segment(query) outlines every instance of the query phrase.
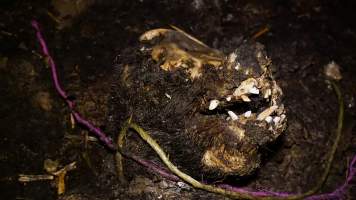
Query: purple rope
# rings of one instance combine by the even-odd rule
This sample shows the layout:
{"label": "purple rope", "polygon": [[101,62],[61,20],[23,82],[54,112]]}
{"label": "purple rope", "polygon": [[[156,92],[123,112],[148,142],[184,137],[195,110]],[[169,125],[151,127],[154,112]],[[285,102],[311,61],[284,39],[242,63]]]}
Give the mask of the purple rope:
{"label": "purple rope", "polygon": [[[350,187],[351,187],[351,183],[355,177],[356,173],[356,154],[349,165],[348,170],[348,174],[346,179],[344,183],[333,191],[334,192],[313,195],[305,198],[307,200],[335,200],[346,199],[347,192]],[[228,190],[242,193],[246,193],[257,197],[265,197],[269,196],[281,198],[286,197],[298,195],[296,194],[283,192],[263,191],[252,191],[251,189],[247,188],[240,188],[225,184],[222,184],[217,186]]]}
{"label": "purple rope", "polygon": [[168,171],[164,168],[160,166],[152,161],[142,159],[134,155],[129,155],[129,158],[133,160],[138,163],[147,168],[151,171],[157,174],[158,174],[163,177],[167,178],[169,180],[177,182],[181,180],[181,179]]}
{"label": "purple rope", "polygon": [[264,190],[258,191],[259,190],[253,191],[252,189],[248,188],[243,188],[245,187],[240,188],[236,187],[226,184],[219,184],[217,186],[222,188],[228,190],[236,192],[248,194],[257,197],[269,197],[273,196],[281,198],[282,197],[287,197],[292,195],[294,194],[282,192],[262,191]]}
{"label": "purple rope", "polygon": [[344,183],[339,187],[332,192],[330,193],[316,195],[311,196],[305,199],[309,200],[321,200],[321,199],[325,200],[340,199],[345,197],[348,189],[351,187],[351,183],[355,177],[356,173],[356,154],[349,165],[348,170],[348,174],[346,179]]}
{"label": "purple rope", "polygon": [[[49,64],[51,71],[52,77],[56,90],[61,97],[65,100],[71,110],[74,117],[77,122],[78,123],[85,126],[90,131],[96,134],[103,143],[110,149],[115,150],[116,148],[111,139],[104,134],[100,129],[96,127],[91,123],[80,116],[78,112],[74,111],[75,102],[69,99],[65,91],[61,86],[58,79],[57,70],[55,63],[53,59],[49,53],[46,43],[42,35],[37,21],[33,20],[31,23],[33,27],[36,31],[36,35],[39,42],[42,48],[43,53],[48,59]],[[352,160],[348,168],[348,175],[344,183],[339,187],[330,193],[320,194],[310,196],[305,199],[309,200],[332,200],[341,199],[345,197],[346,193],[350,186],[352,181],[356,174],[356,154]],[[217,186],[228,190],[252,195],[258,197],[263,197],[272,196],[280,198],[292,196],[297,195],[295,194],[282,192],[264,191],[254,191],[248,188],[240,188],[225,184],[221,184]],[[134,160],[140,164],[148,168],[152,171],[157,173],[164,177],[169,179],[173,181],[179,181],[179,178],[158,165],[150,161],[144,160],[134,155],[130,155],[130,158]]]}
{"label": "purple rope", "polygon": [[48,59],[48,63],[50,67],[53,81],[55,88],[58,93],[66,102],[68,106],[71,110],[73,116],[77,123],[81,124],[87,128],[92,132],[97,135],[97,136],[101,142],[102,141],[109,149],[113,150],[117,149],[116,148],[112,141],[109,137],[105,135],[105,133],[88,121],[81,117],[79,113],[74,110],[75,104],[75,102],[69,99],[68,100],[68,96],[65,91],[60,85],[57,73],[57,68],[55,63],[52,57],[49,52],[44,38],[41,33],[38,22],[34,20],[32,20],[31,25],[32,23],[32,27],[36,30],[36,35],[39,42],[42,48],[43,55]]}

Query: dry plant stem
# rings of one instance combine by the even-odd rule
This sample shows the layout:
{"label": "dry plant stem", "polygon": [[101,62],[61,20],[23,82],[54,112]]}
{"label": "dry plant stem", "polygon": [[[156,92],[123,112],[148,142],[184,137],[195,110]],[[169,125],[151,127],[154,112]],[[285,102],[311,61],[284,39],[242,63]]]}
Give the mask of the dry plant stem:
{"label": "dry plant stem", "polygon": [[[326,165],[324,171],[316,185],[310,190],[304,193],[299,195],[295,195],[295,197],[299,197],[300,199],[311,195],[317,192],[322,186],[326,180],[329,174],[332,163],[333,162],[335,153],[339,144],[340,139],[342,134],[343,123],[344,119],[344,104],[342,95],[340,89],[338,85],[335,81],[331,81],[331,83],[338,99],[339,108],[338,119],[338,125],[337,127],[335,139],[332,147],[329,154],[328,160],[326,161]],[[289,196],[292,197],[294,196]],[[290,199],[292,198],[287,198]]]}
{"label": "dry plant stem", "polygon": [[271,29],[267,26],[266,26],[260,30],[253,35],[252,38],[253,39],[255,40],[256,39],[260,37],[269,31]]}
{"label": "dry plant stem", "polygon": [[54,178],[54,176],[52,175],[28,175],[20,174],[18,180],[20,182],[27,182],[38,181],[49,180],[53,180]]}
{"label": "dry plant stem", "polygon": [[[122,159],[123,161],[123,156],[122,152],[119,151],[122,150],[124,142],[128,128],[127,123],[125,123],[125,125],[121,130],[118,137],[117,142],[118,150],[115,156],[117,171],[120,183],[124,183],[125,181],[125,179],[123,169],[123,164]],[[129,120],[128,123],[130,120],[129,118]]]}
{"label": "dry plant stem", "polygon": [[150,145],[158,155],[167,167],[175,174],[183,180],[192,185],[193,187],[220,194],[233,197],[235,198],[250,199],[256,199],[254,196],[247,194],[229,191],[218,187],[201,183],[188,175],[179,170],[173,163],[171,163],[168,157],[165,152],[161,149],[157,142],[150,137],[143,129],[136,124],[135,123],[131,123],[130,122],[129,127],[135,130],[140,136],[140,137]]}
{"label": "dry plant stem", "polygon": [[[301,199],[305,198],[310,196],[310,199],[319,199],[318,197],[314,198],[311,195],[317,192],[322,186],[328,176],[335,153],[340,140],[342,131],[344,114],[344,107],[342,95],[337,83],[333,82],[332,81],[332,85],[336,93],[338,99],[339,105],[338,125],[336,133],[336,137],[334,143],[332,147],[323,173],[321,177],[315,186],[310,190],[304,193],[300,194],[292,194],[286,195],[282,193],[273,192],[259,192],[259,195],[254,195],[247,191],[234,191],[228,190],[210,185],[204,184],[198,181],[186,174],[181,171],[171,162],[166,154],[154,139],[151,138],[148,133],[135,123],[130,123],[130,121],[125,125],[120,134],[118,141],[119,150],[122,150],[124,138],[129,127],[130,128],[136,131],[144,141],[146,141],[154,150],[158,155],[167,167],[176,175],[180,178],[193,186],[193,187],[220,194],[234,198],[251,199],[265,200],[282,199],[286,200]],[[116,157],[120,159],[119,164],[120,162],[121,168],[118,170],[123,177],[122,161],[122,157]]]}
{"label": "dry plant stem", "polygon": [[172,174],[168,171],[167,170],[162,168],[153,162],[142,159],[137,156],[130,154],[122,152],[122,150],[125,140],[126,135],[129,128],[129,124],[131,120],[131,117],[125,124],[121,130],[118,137],[117,142],[118,150],[115,155],[116,164],[118,177],[120,182],[120,183],[124,183],[126,180],[124,174],[123,163],[123,159],[124,155],[125,157],[130,159],[147,168],[153,172],[168,179],[168,180],[175,181],[179,181],[180,179],[176,176]]}
{"label": "dry plant stem", "polygon": [[203,184],[184,173],[177,168],[174,164],[170,162],[168,157],[155,140],[152,139],[142,128],[135,124],[130,122],[130,119],[124,126],[120,132],[118,139],[118,152],[116,156],[119,177],[120,181],[123,180],[122,156],[123,154],[122,149],[125,137],[129,128],[134,129],[140,136],[140,137],[150,145],[162,160],[169,169],[180,178],[190,184],[194,187],[208,191],[233,197],[237,198],[250,199],[256,199],[254,196],[247,194],[230,191],[217,187],[209,185]]}

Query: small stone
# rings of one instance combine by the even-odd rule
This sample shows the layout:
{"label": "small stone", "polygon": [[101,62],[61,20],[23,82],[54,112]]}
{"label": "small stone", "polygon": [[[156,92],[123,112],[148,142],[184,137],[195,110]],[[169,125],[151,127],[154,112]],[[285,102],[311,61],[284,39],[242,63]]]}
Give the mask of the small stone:
{"label": "small stone", "polygon": [[342,79],[342,76],[340,70],[340,66],[336,63],[333,61],[332,61],[324,67],[324,72],[327,77],[331,79],[338,80]]}
{"label": "small stone", "polygon": [[169,187],[169,186],[167,182],[163,180],[163,181],[160,182],[159,185],[160,188],[165,189]]}
{"label": "small stone", "polygon": [[41,91],[36,94],[33,100],[34,103],[43,110],[48,112],[52,110],[52,100],[50,94],[47,92],[43,92]]}
{"label": "small stone", "polygon": [[56,171],[59,165],[59,164],[58,160],[45,159],[43,165],[44,165],[44,169],[49,173],[52,173]]}
{"label": "small stone", "polygon": [[185,184],[182,182],[177,182],[177,185],[180,187],[184,187]]}
{"label": "small stone", "polygon": [[177,186],[178,184],[179,188],[187,190],[190,190],[190,186],[183,182],[179,181],[178,183],[177,181]]}

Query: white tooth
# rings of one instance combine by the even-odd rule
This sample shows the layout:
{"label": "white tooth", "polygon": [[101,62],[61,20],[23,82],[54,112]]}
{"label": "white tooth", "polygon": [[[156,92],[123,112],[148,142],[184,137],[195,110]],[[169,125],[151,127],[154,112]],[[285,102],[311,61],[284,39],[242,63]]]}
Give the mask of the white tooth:
{"label": "white tooth", "polygon": [[272,121],[272,117],[271,116],[267,116],[265,119],[266,122],[269,123]]}
{"label": "white tooth", "polygon": [[265,92],[264,97],[265,98],[267,99],[271,94],[271,89],[267,89]]}
{"label": "white tooth", "polygon": [[231,101],[232,97],[231,96],[227,96],[229,97],[226,97],[226,101],[229,101],[227,102]]}
{"label": "white tooth", "polygon": [[238,116],[232,111],[228,111],[228,114],[233,121],[237,120],[238,118]]}
{"label": "white tooth", "polygon": [[169,94],[165,93],[165,96],[170,99],[172,99],[172,98]]}
{"label": "white tooth", "polygon": [[251,101],[248,96],[244,95],[241,95],[242,100],[245,102],[251,102]]}
{"label": "white tooth", "polygon": [[233,53],[230,54],[228,58],[228,61],[229,63],[233,63],[236,59],[237,58],[237,54],[233,52]]}
{"label": "white tooth", "polygon": [[235,70],[239,70],[241,68],[241,64],[238,62],[237,62],[234,68]]}
{"label": "white tooth", "polygon": [[248,111],[244,113],[244,117],[248,118],[249,117],[251,116],[252,112],[250,111]]}
{"label": "white tooth", "polygon": [[227,121],[231,120],[231,117],[227,117],[226,119]]}
{"label": "white tooth", "polygon": [[257,116],[257,120],[261,121],[265,119],[266,117],[271,115],[278,107],[279,106],[274,106],[276,105],[272,106],[268,108],[263,111]]}
{"label": "white tooth", "polygon": [[278,116],[277,116],[273,118],[273,123],[274,121],[275,125],[279,124],[277,123],[282,119]]}
{"label": "white tooth", "polygon": [[281,122],[287,117],[285,116],[287,115],[283,114],[279,117],[281,117],[280,122]]}
{"label": "white tooth", "polygon": [[240,96],[248,93],[250,89],[254,87],[257,83],[257,81],[256,80],[252,78],[247,78],[249,79],[244,80],[238,87],[234,92],[233,95],[236,96]]}
{"label": "white tooth", "polygon": [[255,87],[252,87],[249,91],[249,93],[254,94],[259,94],[259,89]]}
{"label": "white tooth", "polygon": [[219,104],[220,103],[219,100],[211,100],[209,106],[209,110],[214,110],[216,107],[217,109],[217,107]]}

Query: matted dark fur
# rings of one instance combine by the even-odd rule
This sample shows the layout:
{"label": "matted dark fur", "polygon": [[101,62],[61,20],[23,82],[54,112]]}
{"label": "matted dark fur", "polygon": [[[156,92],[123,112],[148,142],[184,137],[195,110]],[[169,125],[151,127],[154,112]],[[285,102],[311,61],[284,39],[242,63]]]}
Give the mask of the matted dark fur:
{"label": "matted dark fur", "polygon": [[[222,58],[222,62],[218,67],[207,64],[203,65],[198,78],[192,78],[186,70],[195,66],[188,61],[186,67],[165,70],[161,68],[166,59],[164,53],[160,56],[160,60],[154,60],[150,55],[154,46],[137,43],[137,50],[130,50],[118,56],[115,66],[116,79],[113,84],[111,112],[113,127],[118,132],[125,121],[130,117],[136,123],[151,134],[169,155],[171,160],[180,168],[187,173],[199,177],[203,175],[217,177],[228,175],[238,175],[243,176],[249,174],[259,167],[260,161],[260,147],[275,140],[285,128],[285,121],[280,125],[274,125],[263,120],[256,120],[257,115],[273,104],[279,104],[281,109],[276,112],[276,116],[284,113],[280,90],[273,80],[268,67],[270,63],[265,53],[263,45],[251,42],[247,42],[238,47],[234,53],[237,57],[232,63],[227,56]],[[260,78],[264,85],[265,81],[274,91],[271,98],[264,98],[259,95],[250,95],[250,103],[237,98],[227,101],[226,97],[233,94],[242,82],[249,78]],[[126,140],[125,151],[152,159],[157,158],[147,145],[141,142],[137,136],[131,136]],[[232,111],[239,115],[239,120],[227,120],[227,111]],[[217,108],[212,110],[208,109],[210,100],[218,99],[220,103]],[[244,119],[244,112],[249,110],[254,113],[251,118]],[[237,63],[250,72],[233,69]],[[185,48],[185,52],[192,53],[193,50]],[[180,41],[167,41],[178,45]],[[236,132],[241,133],[242,129],[243,136],[238,137]],[[161,39],[158,44],[168,42]],[[237,167],[231,162],[236,160]]]}

